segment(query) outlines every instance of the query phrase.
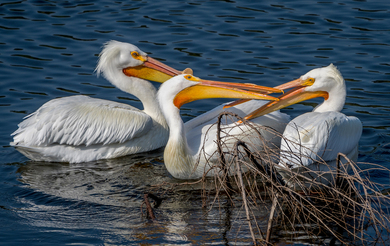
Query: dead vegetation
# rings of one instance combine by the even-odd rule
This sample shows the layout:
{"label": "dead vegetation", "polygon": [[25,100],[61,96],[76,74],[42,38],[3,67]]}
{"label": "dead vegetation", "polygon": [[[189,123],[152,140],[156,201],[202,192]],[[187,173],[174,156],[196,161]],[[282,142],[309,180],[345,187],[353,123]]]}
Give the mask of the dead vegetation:
{"label": "dead vegetation", "polygon": [[[237,139],[234,145],[224,143],[228,136],[221,125],[224,119],[240,118],[230,113],[225,113],[219,117],[218,124],[219,133],[218,142],[219,150],[215,153],[219,159],[218,165],[214,164],[211,168],[217,168],[220,172],[212,179],[204,177],[196,182],[189,182],[181,185],[187,185],[202,184],[203,207],[219,206],[220,197],[224,196],[229,202],[229,206],[239,208],[245,211],[246,219],[252,240],[254,245],[272,245],[282,239],[283,242],[316,244],[321,245],[387,245],[390,233],[390,197],[387,192],[383,192],[384,188],[372,181],[369,174],[374,171],[384,173],[390,177],[390,170],[374,164],[365,164],[365,170],[360,169],[358,165],[349,160],[344,154],[339,153],[334,167],[321,171],[305,170],[301,168],[299,172],[278,166],[279,150],[276,146],[267,146],[260,149],[254,147],[252,142],[244,142]],[[261,140],[264,129],[257,129],[247,122],[243,122],[257,132],[258,136]],[[289,177],[289,183],[280,176],[279,172],[284,172],[285,177]],[[317,161],[322,165],[329,165],[324,161]],[[271,129],[266,129],[275,134],[279,134]],[[170,187],[175,190],[177,184]],[[235,175],[228,175],[234,170]],[[268,221],[263,221],[265,215]]]}

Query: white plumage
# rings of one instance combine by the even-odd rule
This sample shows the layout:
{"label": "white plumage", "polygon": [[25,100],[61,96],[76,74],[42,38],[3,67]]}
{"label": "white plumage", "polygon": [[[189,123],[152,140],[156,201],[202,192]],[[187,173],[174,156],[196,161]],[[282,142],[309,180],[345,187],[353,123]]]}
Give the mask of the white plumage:
{"label": "white plumage", "polygon": [[[322,161],[332,161],[336,159],[338,153],[345,153],[348,155],[353,154],[350,158],[356,161],[357,153],[357,144],[360,138],[362,128],[360,120],[355,117],[348,117],[339,112],[328,111],[330,112],[312,112],[301,115],[292,120],[288,125],[283,135],[288,140],[283,140],[282,149],[287,152],[281,157],[281,161],[290,164],[292,168],[300,166],[308,166],[313,163],[313,160]],[[286,151],[291,149],[293,153],[302,154],[302,158],[300,158],[296,164],[291,160],[295,157]],[[302,143],[300,145],[295,143]]]}
{"label": "white plumage", "polygon": [[297,87],[289,92],[279,97],[280,101],[276,102],[272,102],[253,112],[246,118],[250,119],[305,100],[316,97],[324,97],[325,99],[323,103],[319,105],[311,112],[300,115],[291,121],[287,126],[283,134],[283,138],[281,144],[281,154],[279,164],[279,171],[284,178],[290,185],[294,185],[293,174],[298,172],[303,175],[309,180],[320,182],[324,184],[328,184],[334,181],[336,165],[336,161],[338,153],[344,153],[351,161],[356,161],[358,156],[358,145],[362,130],[362,125],[359,119],[353,116],[347,116],[339,112],[343,108],[346,97],[346,88],[344,80],[340,73],[335,66],[331,64],[327,67],[314,69],[304,75],[299,79],[283,85],[285,88],[290,87]]}
{"label": "white plumage", "polygon": [[[338,153],[346,154],[349,159],[356,162],[358,155],[358,144],[362,130],[362,124],[358,118],[350,116],[346,116],[339,112],[333,112],[315,112],[307,113],[297,117],[289,123],[284,132],[281,147],[281,156],[279,164],[281,166],[290,168],[294,172],[298,172],[302,174],[310,180],[327,184],[333,183],[336,175],[337,157]],[[295,180],[291,180],[291,172],[284,169],[278,170],[289,184],[294,184]],[[348,171],[350,167],[342,167],[341,172]],[[345,158],[340,158],[341,165],[346,163]],[[308,171],[313,170],[314,172]]]}
{"label": "white plumage", "polygon": [[[158,99],[161,107],[170,129],[169,138],[167,145],[164,152],[164,161],[168,171],[176,178],[183,179],[193,179],[202,177],[206,171],[208,177],[220,171],[220,169],[215,169],[209,170],[213,164],[218,164],[218,159],[216,155],[213,155],[217,149],[216,140],[217,128],[215,124],[218,116],[223,110],[224,104],[184,124],[180,116],[179,110],[180,106],[174,103],[177,98],[179,98],[185,89],[193,86],[197,86],[197,83],[187,79],[186,75],[179,75],[169,80],[162,85],[158,92]],[[252,143],[251,147],[261,149],[263,142],[258,138],[256,133],[249,127],[245,125],[240,125],[235,122],[228,122],[222,125],[224,132],[222,136],[225,147],[231,151],[231,147],[236,143],[237,139]],[[288,115],[279,112],[275,112],[266,116],[257,118],[251,122],[257,126],[270,127],[281,133],[290,119]],[[265,103],[256,100],[252,100],[236,106],[227,110],[243,116]],[[261,132],[269,145],[273,144],[279,146],[280,142],[280,138],[269,133],[265,130]],[[227,92],[222,92],[219,96],[224,97],[239,98],[239,95],[230,96]],[[191,97],[191,95],[186,94],[182,97]],[[208,98],[207,95],[203,98]]]}
{"label": "white plumage", "polygon": [[111,101],[93,98],[86,96],[74,96],[54,99],[46,103],[36,111],[28,116],[19,124],[19,128],[13,133],[14,141],[10,144],[30,159],[39,161],[68,162],[76,163],[111,158],[153,150],[164,146],[168,138],[168,127],[159,107],[156,98],[157,91],[153,85],[145,79],[149,79],[162,82],[179,72],[149,57],[135,46],[130,44],[113,41],[109,41],[101,52],[98,65],[96,69],[98,74],[102,73],[112,84],[124,91],[132,94],[139,98],[143,104],[144,109],[140,110],[129,105]]}
{"label": "white plumage", "polygon": [[[98,144],[105,145],[112,143],[123,143],[130,139],[144,135],[153,125],[153,120],[143,112],[128,105],[111,101],[93,98],[81,95],[55,99],[48,102],[43,105],[19,125],[20,128],[14,134],[14,139],[17,143],[23,141],[26,145],[35,146],[47,146],[54,143],[78,146],[81,145],[89,146]],[[25,133],[22,139],[21,132]]]}
{"label": "white plumage", "polygon": [[[180,72],[149,57],[137,47],[131,44],[114,41],[110,41],[103,47],[96,70],[98,74],[102,73],[111,83],[123,91],[130,93],[139,98],[145,109],[140,110],[129,105],[111,101],[93,98],[86,96],[74,96],[54,99],[46,103],[33,113],[27,116],[24,121],[19,124],[19,128],[11,135],[15,137],[10,144],[30,159],[40,161],[77,163],[118,157],[153,150],[165,146],[168,139],[168,127],[157,101],[157,92],[155,88],[148,80],[163,82]],[[223,109],[221,105],[215,109],[191,120],[186,125],[186,131],[192,129],[197,125],[210,125],[215,122],[216,118]],[[230,109],[228,111],[234,111],[242,117],[252,110],[261,106],[260,101],[253,101]]]}

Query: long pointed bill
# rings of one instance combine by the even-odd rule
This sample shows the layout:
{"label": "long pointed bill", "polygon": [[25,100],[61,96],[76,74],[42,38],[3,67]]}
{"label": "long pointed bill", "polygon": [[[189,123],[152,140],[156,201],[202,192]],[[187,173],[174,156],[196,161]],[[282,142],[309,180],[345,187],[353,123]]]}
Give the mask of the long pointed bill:
{"label": "long pointed bill", "polygon": [[162,83],[175,76],[182,73],[177,70],[162,63],[150,57],[147,57],[142,65],[134,67],[130,67],[123,69],[123,73],[128,76],[133,77],[137,77],[143,79],[149,80]]}
{"label": "long pointed bill", "polygon": [[[294,80],[278,86],[274,87],[276,89],[284,90],[295,87],[302,86],[307,86],[310,82],[306,80],[304,81],[303,82],[300,78],[295,80]],[[250,100],[242,99],[241,99],[236,101],[235,101],[226,105],[223,107],[224,109],[232,107],[246,102]]]}
{"label": "long pointed bill", "polygon": [[[304,81],[299,78],[283,84],[275,87],[276,88],[283,90],[289,89],[291,88],[295,88],[301,86],[305,86],[309,85],[308,79]],[[310,85],[312,85],[311,83]]]}
{"label": "long pointed bill", "polygon": [[315,92],[305,91],[306,87],[300,86],[297,88],[295,88],[284,94],[279,97],[279,101],[273,101],[266,104],[249,114],[243,119],[249,120],[261,116],[265,115],[272,112],[300,102],[314,98],[320,97],[328,98],[328,93],[324,91],[317,91]]}
{"label": "long pointed bill", "polygon": [[225,105],[224,105],[223,109],[225,109],[236,106],[237,105],[244,103],[251,100],[252,99],[240,99],[229,103]]}
{"label": "long pointed bill", "polygon": [[282,91],[281,90],[252,84],[230,83],[226,82],[222,82],[203,80],[197,80],[198,84],[187,88],[183,90],[177,94],[174,100],[174,105],[179,108],[184,104],[197,100],[211,98],[227,98],[250,99],[277,100],[277,98],[270,96],[264,94],[274,93],[272,92],[279,93]]}

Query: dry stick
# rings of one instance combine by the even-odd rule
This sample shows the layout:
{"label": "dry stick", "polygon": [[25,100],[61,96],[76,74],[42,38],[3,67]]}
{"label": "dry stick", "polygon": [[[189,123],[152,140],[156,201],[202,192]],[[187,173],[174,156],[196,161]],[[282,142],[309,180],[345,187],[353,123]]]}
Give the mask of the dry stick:
{"label": "dry stick", "polygon": [[228,189],[232,191],[233,189],[231,185],[230,179],[228,173],[228,169],[226,165],[226,162],[225,157],[222,150],[221,138],[220,133],[221,135],[221,120],[224,115],[225,114],[220,114],[218,118],[217,125],[217,137],[218,153],[221,159],[221,163],[223,167],[223,173],[225,178],[225,182]]}
{"label": "dry stick", "polygon": [[228,188],[229,189],[233,190],[231,184],[231,182],[229,176],[227,172],[228,170],[226,166],[226,162],[225,157],[222,150],[222,141],[220,136],[221,130],[221,120],[223,116],[229,115],[235,118],[244,122],[244,124],[250,127],[257,132],[257,133],[261,138],[261,133],[251,124],[243,118],[234,113],[230,112],[223,112],[218,116],[217,127],[217,144],[218,148],[217,148],[219,156],[220,156],[221,163],[223,167],[224,177],[226,177],[226,182],[225,182]]}
{"label": "dry stick", "polygon": [[[265,167],[257,162],[252,153],[247,147],[245,143],[241,141],[237,141],[237,146],[242,145],[248,157],[252,163],[260,172],[279,183],[280,185],[285,186],[285,182],[276,175],[274,169],[273,171],[271,167]],[[268,222],[267,234],[265,240],[267,244],[270,244],[270,238],[272,231],[272,226],[276,209],[279,194],[277,191],[273,199],[272,205]]]}
{"label": "dry stick", "polygon": [[[364,204],[359,204],[360,206],[366,210],[366,212],[368,212],[370,219],[371,217],[374,221],[372,222],[377,222],[378,220],[375,215],[375,213],[376,211],[372,209],[368,209],[371,207],[367,198],[370,197],[369,192],[371,189],[370,187],[362,186],[364,194]],[[380,236],[380,231],[378,227],[377,228],[377,223],[373,223],[373,228],[378,235],[378,232]],[[351,166],[352,168],[354,173],[357,173],[356,167],[352,165]],[[341,154],[344,158],[348,159],[345,154],[339,153],[340,156]],[[361,231],[365,230],[364,229],[362,223],[362,227]],[[363,182],[362,183],[363,185]]]}
{"label": "dry stick", "polygon": [[246,199],[245,187],[243,181],[242,175],[241,172],[241,168],[239,164],[238,151],[238,144],[236,144],[235,149],[236,164],[237,168],[237,173],[240,183],[242,195],[243,200],[246,213],[246,215],[250,231],[254,245],[257,245],[255,236],[252,228],[250,216],[248,207]]}
{"label": "dry stick", "polygon": [[337,185],[335,186],[339,186],[340,178],[340,154],[338,154],[336,159],[337,167],[336,180],[335,184]]}
{"label": "dry stick", "polygon": [[144,200],[147,210],[147,215],[150,219],[155,220],[156,218],[154,214],[153,210],[150,204],[148,197],[148,195],[150,194],[146,193],[144,195]]}
{"label": "dry stick", "polygon": [[259,171],[263,174],[269,177],[270,177],[271,180],[275,180],[278,184],[282,186],[286,186],[286,185],[283,179],[279,178],[276,174],[276,170],[268,164],[265,165],[266,167],[265,166],[258,163],[251,151],[250,151],[245,143],[239,140],[237,143],[237,145],[239,145],[243,146],[245,152],[251,162],[257,169]]}
{"label": "dry stick", "polygon": [[[327,218],[330,214],[325,213],[317,208],[311,199],[307,195],[303,195],[290,190],[285,189],[288,187],[281,185],[283,182],[283,180],[276,178],[275,171],[274,167],[267,168],[261,167],[263,168],[258,168],[260,172],[271,178],[274,188],[276,188],[276,196],[284,195],[288,195],[288,197],[299,204],[301,208],[303,213],[306,213],[310,216],[314,216],[314,218],[318,220],[319,225],[332,234],[339,240],[343,241],[338,234],[331,229],[321,218]],[[339,155],[337,162],[338,163],[336,180],[339,180],[341,175],[340,174],[340,157]],[[256,160],[249,150],[246,148],[244,148],[249,158],[254,164]],[[364,204],[359,204],[363,209],[369,207],[366,200]],[[364,192],[366,197],[368,197],[367,190],[373,189],[371,188],[365,187]],[[242,190],[244,200],[246,201],[246,197],[245,190]],[[334,221],[337,225],[341,225],[338,221]],[[374,229],[378,232],[378,228],[374,225]],[[249,208],[245,202],[245,209]],[[249,211],[247,209],[247,217],[249,216]],[[271,214],[275,214],[275,211],[271,211]],[[349,197],[345,197],[343,198],[349,200]],[[270,214],[270,219],[274,216]],[[270,232],[267,236],[268,240],[269,238]],[[272,200],[276,203],[277,199]],[[361,240],[364,240],[362,234]],[[238,176],[243,180],[242,179],[242,175]],[[269,224],[272,223],[269,219]],[[315,212],[311,211],[313,208]],[[235,163],[239,166],[238,162]],[[222,154],[222,151],[218,152]],[[344,155],[341,155],[347,159]],[[251,231],[252,229],[251,225],[250,227]],[[277,207],[273,205],[276,209]],[[275,184],[274,181],[277,181]],[[339,193],[338,191],[335,192]],[[363,231],[363,229],[360,230]]]}
{"label": "dry stick", "polygon": [[[327,214],[325,213],[323,213],[316,208],[314,207],[317,211],[318,215],[327,217]],[[364,203],[362,204],[356,204],[363,208],[368,208],[369,206],[370,205],[365,205]],[[334,223],[335,223],[343,228],[345,228],[345,225],[344,227],[336,220],[334,220],[332,219]],[[316,214],[312,214],[310,210],[309,211],[306,207],[302,207],[303,209],[304,210],[310,214],[314,215]],[[342,239],[338,237],[335,232],[331,231],[330,231],[334,236],[341,240]],[[321,224],[327,228],[327,226],[320,220],[320,224]],[[350,198],[343,195],[343,198],[346,199],[350,199]],[[347,159],[348,159],[345,155],[341,154],[340,155],[342,156]],[[339,194],[339,192],[338,190],[334,190],[335,192]],[[309,202],[307,205],[312,206]],[[363,227],[362,229],[359,231],[363,231]],[[351,232],[347,230],[349,234]],[[361,239],[362,240],[364,240],[362,236]],[[353,168],[354,168],[353,164],[352,167]],[[321,217],[318,218],[319,220]],[[351,234],[354,235],[355,233]],[[341,193],[340,195],[342,195]],[[334,219],[336,219],[335,217]],[[326,217],[323,217],[324,218]]]}
{"label": "dry stick", "polygon": [[[277,183],[283,187],[286,187],[285,184],[284,180],[280,179],[276,174],[276,170],[272,167],[265,168],[265,167],[257,163],[257,162],[252,153],[249,151],[244,142],[238,143],[243,146],[246,153],[253,164],[257,167],[260,172],[271,178],[271,180],[275,180]],[[303,197],[297,194],[295,194],[290,191],[288,191],[284,189],[276,189],[282,194],[286,194],[292,198],[296,198],[295,199],[298,203],[302,203],[302,201],[308,205],[312,207],[313,207],[313,205],[309,197]],[[268,224],[269,226],[267,230],[267,238],[269,239],[271,231],[274,213],[274,212],[275,211],[271,212]],[[275,210],[276,208],[278,195],[276,195],[273,201],[273,206]],[[314,215],[311,211],[302,204],[302,209],[305,210],[310,214]],[[272,185],[275,186],[275,184]],[[268,239],[267,242],[268,244]]]}
{"label": "dry stick", "polygon": [[[260,132],[254,127],[246,122],[245,119],[244,119],[233,113],[229,112],[224,112],[219,115],[217,125],[217,131],[218,129],[217,137],[218,151],[223,167],[224,175],[226,178],[226,184],[228,188],[228,189],[233,190],[231,184],[227,170],[225,158],[223,154],[221,140],[220,136],[221,130],[221,120],[224,115],[229,115],[243,121],[258,133],[259,137],[261,136]],[[240,173],[240,181],[242,185],[243,198],[247,215],[247,217],[252,237],[254,243],[256,246],[256,241],[250,221],[250,217],[246,198],[246,194],[244,189],[242,177],[240,168],[237,169]],[[236,147],[235,151],[236,155],[236,164],[239,165],[238,160],[238,146],[241,145],[243,146],[249,158],[252,160],[257,164],[257,168],[261,167],[255,160],[252,153],[250,152],[245,143],[240,140],[236,142]],[[264,240],[264,236],[260,228],[258,228],[261,235]],[[248,150],[249,152],[251,154],[248,154]]]}
{"label": "dry stick", "polygon": [[274,216],[276,209],[278,199],[279,195],[279,193],[276,193],[273,199],[272,205],[268,222],[268,225],[266,239],[266,243],[270,244],[270,238],[272,231],[272,226],[274,218]]}

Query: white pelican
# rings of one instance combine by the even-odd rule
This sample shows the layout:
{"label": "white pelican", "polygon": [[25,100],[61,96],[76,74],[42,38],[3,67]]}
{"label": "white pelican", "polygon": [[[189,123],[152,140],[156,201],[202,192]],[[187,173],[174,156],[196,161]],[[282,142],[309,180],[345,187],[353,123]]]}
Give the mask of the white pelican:
{"label": "white pelican", "polygon": [[137,47],[131,44],[114,41],[110,41],[103,47],[96,70],[98,74],[102,73],[111,83],[123,91],[137,96],[143,104],[145,110],[140,110],[126,104],[79,95],[55,99],[46,103],[33,113],[27,116],[25,120],[19,124],[19,128],[13,134],[13,140],[10,144],[30,159],[38,161],[65,162],[77,163],[118,157],[152,150],[165,146],[168,138],[168,127],[159,107],[156,97],[156,89],[148,80],[163,82],[180,72],[161,63],[149,57]]}
{"label": "white pelican", "polygon": [[[186,103],[196,100],[216,97],[227,98],[264,99],[271,100],[275,99],[268,96],[243,91],[239,89],[268,93],[281,91],[276,89],[245,84],[227,83],[201,80],[191,75],[179,75],[165,82],[160,88],[158,92],[158,101],[169,126],[169,139],[164,152],[164,161],[167,169],[173,177],[181,179],[192,179],[202,177],[206,171],[209,177],[220,170],[215,169],[209,170],[211,165],[216,162],[217,156],[210,160],[209,157],[217,150],[216,139],[216,125],[211,126],[216,120],[211,117],[204,117],[201,119],[194,119],[192,123],[184,125],[179,112],[181,106]],[[285,127],[284,121],[289,117],[284,114],[276,113],[265,117],[261,117],[257,120],[264,126],[270,126],[281,132]],[[229,135],[240,135],[244,131],[254,131],[249,128],[232,123],[230,126]],[[267,134],[265,129],[263,133],[269,138],[269,141],[279,142],[281,140]],[[230,144],[234,144],[237,140],[232,136]],[[205,113],[210,116],[215,113]],[[252,123],[256,123],[255,119]]]}
{"label": "white pelican", "polygon": [[288,184],[295,185],[292,174],[297,172],[304,176],[306,180],[310,180],[327,184],[333,183],[335,174],[329,173],[336,168],[336,161],[338,153],[344,153],[351,161],[356,161],[358,156],[358,143],[362,133],[362,125],[359,119],[353,116],[346,116],[340,112],[344,105],[346,98],[346,87],[343,77],[335,66],[332,64],[326,67],[314,69],[302,76],[298,79],[282,85],[285,88],[297,87],[287,93],[279,97],[279,101],[270,102],[244,118],[251,119],[260,116],[302,101],[317,97],[324,97],[324,102],[316,107],[312,112],[306,113],[297,117],[290,122],[284,131],[281,146],[281,156],[278,165],[278,170]]}

